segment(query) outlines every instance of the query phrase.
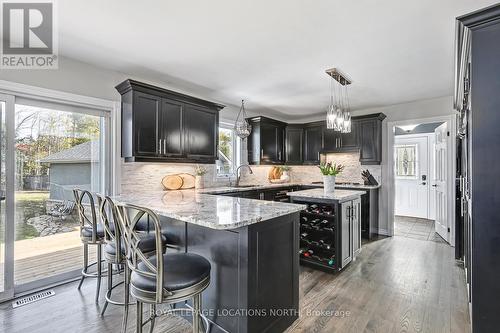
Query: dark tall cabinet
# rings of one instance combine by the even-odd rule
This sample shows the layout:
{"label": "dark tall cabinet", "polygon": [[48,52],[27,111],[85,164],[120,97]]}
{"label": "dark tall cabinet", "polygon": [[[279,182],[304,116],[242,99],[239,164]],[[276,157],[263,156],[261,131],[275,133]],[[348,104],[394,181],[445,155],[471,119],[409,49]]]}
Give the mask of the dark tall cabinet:
{"label": "dark tall cabinet", "polygon": [[320,160],[320,154],[322,150],[322,129],[323,123],[319,122],[320,123],[312,123],[304,125],[304,157],[303,164],[319,164]]}
{"label": "dark tall cabinet", "polygon": [[248,160],[250,164],[284,164],[285,160],[285,133],[286,123],[281,122],[276,120],[261,116],[248,119],[252,127],[252,131],[247,140]]}
{"label": "dark tall cabinet", "polygon": [[290,125],[286,127],[285,147],[286,164],[301,164],[303,160],[303,130],[302,126]]}
{"label": "dark tall cabinet", "polygon": [[132,80],[126,80],[116,87],[122,96],[122,125],[121,129],[122,157],[127,161],[162,161],[181,162],[214,163],[217,158],[219,110],[225,106]]}
{"label": "dark tall cabinet", "polygon": [[480,11],[458,18],[457,27],[457,69],[454,107],[459,111],[458,136],[462,138],[460,154],[461,168],[458,176],[460,211],[458,218],[463,220],[463,259],[468,272],[467,281],[469,285],[472,314],[472,332],[497,332],[500,326],[500,317],[498,313],[498,300],[500,296],[500,254],[499,250],[500,238],[500,197],[498,193],[500,182],[498,175],[500,136],[500,5],[496,5]]}
{"label": "dark tall cabinet", "polygon": [[358,136],[358,142],[360,150],[360,160],[361,164],[380,164],[382,160],[382,121],[387,117],[382,113],[356,117]]}

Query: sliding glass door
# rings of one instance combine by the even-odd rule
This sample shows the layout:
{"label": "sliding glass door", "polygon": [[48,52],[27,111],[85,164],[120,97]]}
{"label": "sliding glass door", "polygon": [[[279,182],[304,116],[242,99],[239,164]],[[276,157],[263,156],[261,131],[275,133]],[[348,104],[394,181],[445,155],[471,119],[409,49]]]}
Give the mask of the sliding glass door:
{"label": "sliding glass door", "polygon": [[81,188],[93,192],[106,193],[108,188],[109,116],[107,112],[83,108],[76,106],[22,98],[16,98],[12,116],[12,150],[13,167],[5,171],[12,176],[12,184],[4,189],[11,198],[12,213],[10,218],[6,217],[2,222],[11,232],[5,243],[12,250],[1,252],[7,263],[11,263],[9,268],[4,269],[6,281],[10,281],[10,290],[16,293],[38,288],[77,276],[82,264],[82,247],[79,235],[78,223],[72,189]]}

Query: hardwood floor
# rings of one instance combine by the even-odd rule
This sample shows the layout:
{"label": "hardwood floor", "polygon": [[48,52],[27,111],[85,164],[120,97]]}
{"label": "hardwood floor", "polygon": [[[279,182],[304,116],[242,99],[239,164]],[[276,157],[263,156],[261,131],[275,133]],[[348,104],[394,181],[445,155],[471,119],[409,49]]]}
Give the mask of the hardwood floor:
{"label": "hardwood floor", "polygon": [[[364,245],[360,257],[339,274],[333,275],[302,267],[300,278],[301,316],[286,333],[305,332],[385,332],[469,332],[469,319],[463,269],[455,263],[452,248],[444,243],[395,236],[378,240]],[[55,288],[56,296],[15,309],[11,308],[10,302],[0,304],[1,332],[119,332],[122,308],[110,305],[104,317],[99,316],[100,306],[93,303],[95,280],[85,281],[81,294],[76,288],[76,282]],[[191,332],[190,324],[178,317],[160,317],[155,332]],[[130,332],[134,327],[135,310],[132,306],[129,321]],[[103,280],[103,290],[106,284]]]}

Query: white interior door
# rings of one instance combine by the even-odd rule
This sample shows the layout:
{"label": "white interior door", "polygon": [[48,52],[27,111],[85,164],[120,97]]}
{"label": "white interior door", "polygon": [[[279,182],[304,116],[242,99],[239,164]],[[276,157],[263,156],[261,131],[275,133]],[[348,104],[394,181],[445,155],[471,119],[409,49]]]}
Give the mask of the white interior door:
{"label": "white interior door", "polygon": [[395,215],[416,217],[421,218],[429,218],[429,186],[428,171],[429,167],[428,152],[428,136],[424,135],[418,136],[419,135],[405,136],[396,136],[395,141],[395,180]]}
{"label": "white interior door", "polygon": [[434,186],[436,178],[435,153],[435,135],[431,133],[428,137],[429,141],[428,143],[429,155],[429,181],[431,186],[429,188],[429,215],[428,219],[432,220],[436,220],[436,187]]}
{"label": "white interior door", "polygon": [[436,194],[435,195],[436,214],[435,221],[435,232],[439,234],[443,239],[449,242],[447,203],[447,162],[448,164],[447,155],[447,122],[435,129],[435,174],[435,179],[432,185],[435,189]]}

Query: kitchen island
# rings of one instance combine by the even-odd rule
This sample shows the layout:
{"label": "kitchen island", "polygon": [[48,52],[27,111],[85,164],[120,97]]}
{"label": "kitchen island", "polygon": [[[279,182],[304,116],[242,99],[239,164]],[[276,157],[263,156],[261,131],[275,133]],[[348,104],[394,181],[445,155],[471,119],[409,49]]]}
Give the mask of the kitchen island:
{"label": "kitchen island", "polygon": [[299,302],[299,212],[307,207],[303,205],[205,194],[191,190],[181,191],[151,192],[124,194],[113,199],[120,202],[147,207],[157,213],[161,217],[162,228],[166,228],[169,242],[177,249],[167,251],[180,251],[200,254],[209,260],[212,266],[210,286],[204,291],[202,304],[204,313],[211,322],[211,332],[282,332],[298,318]]}
{"label": "kitchen island", "polygon": [[301,263],[325,270],[335,272],[341,270],[354,260],[361,251],[361,196],[365,191],[336,189],[333,193],[325,193],[322,188],[311,189],[287,192],[293,202],[307,205],[306,209],[300,213],[300,259]]}

